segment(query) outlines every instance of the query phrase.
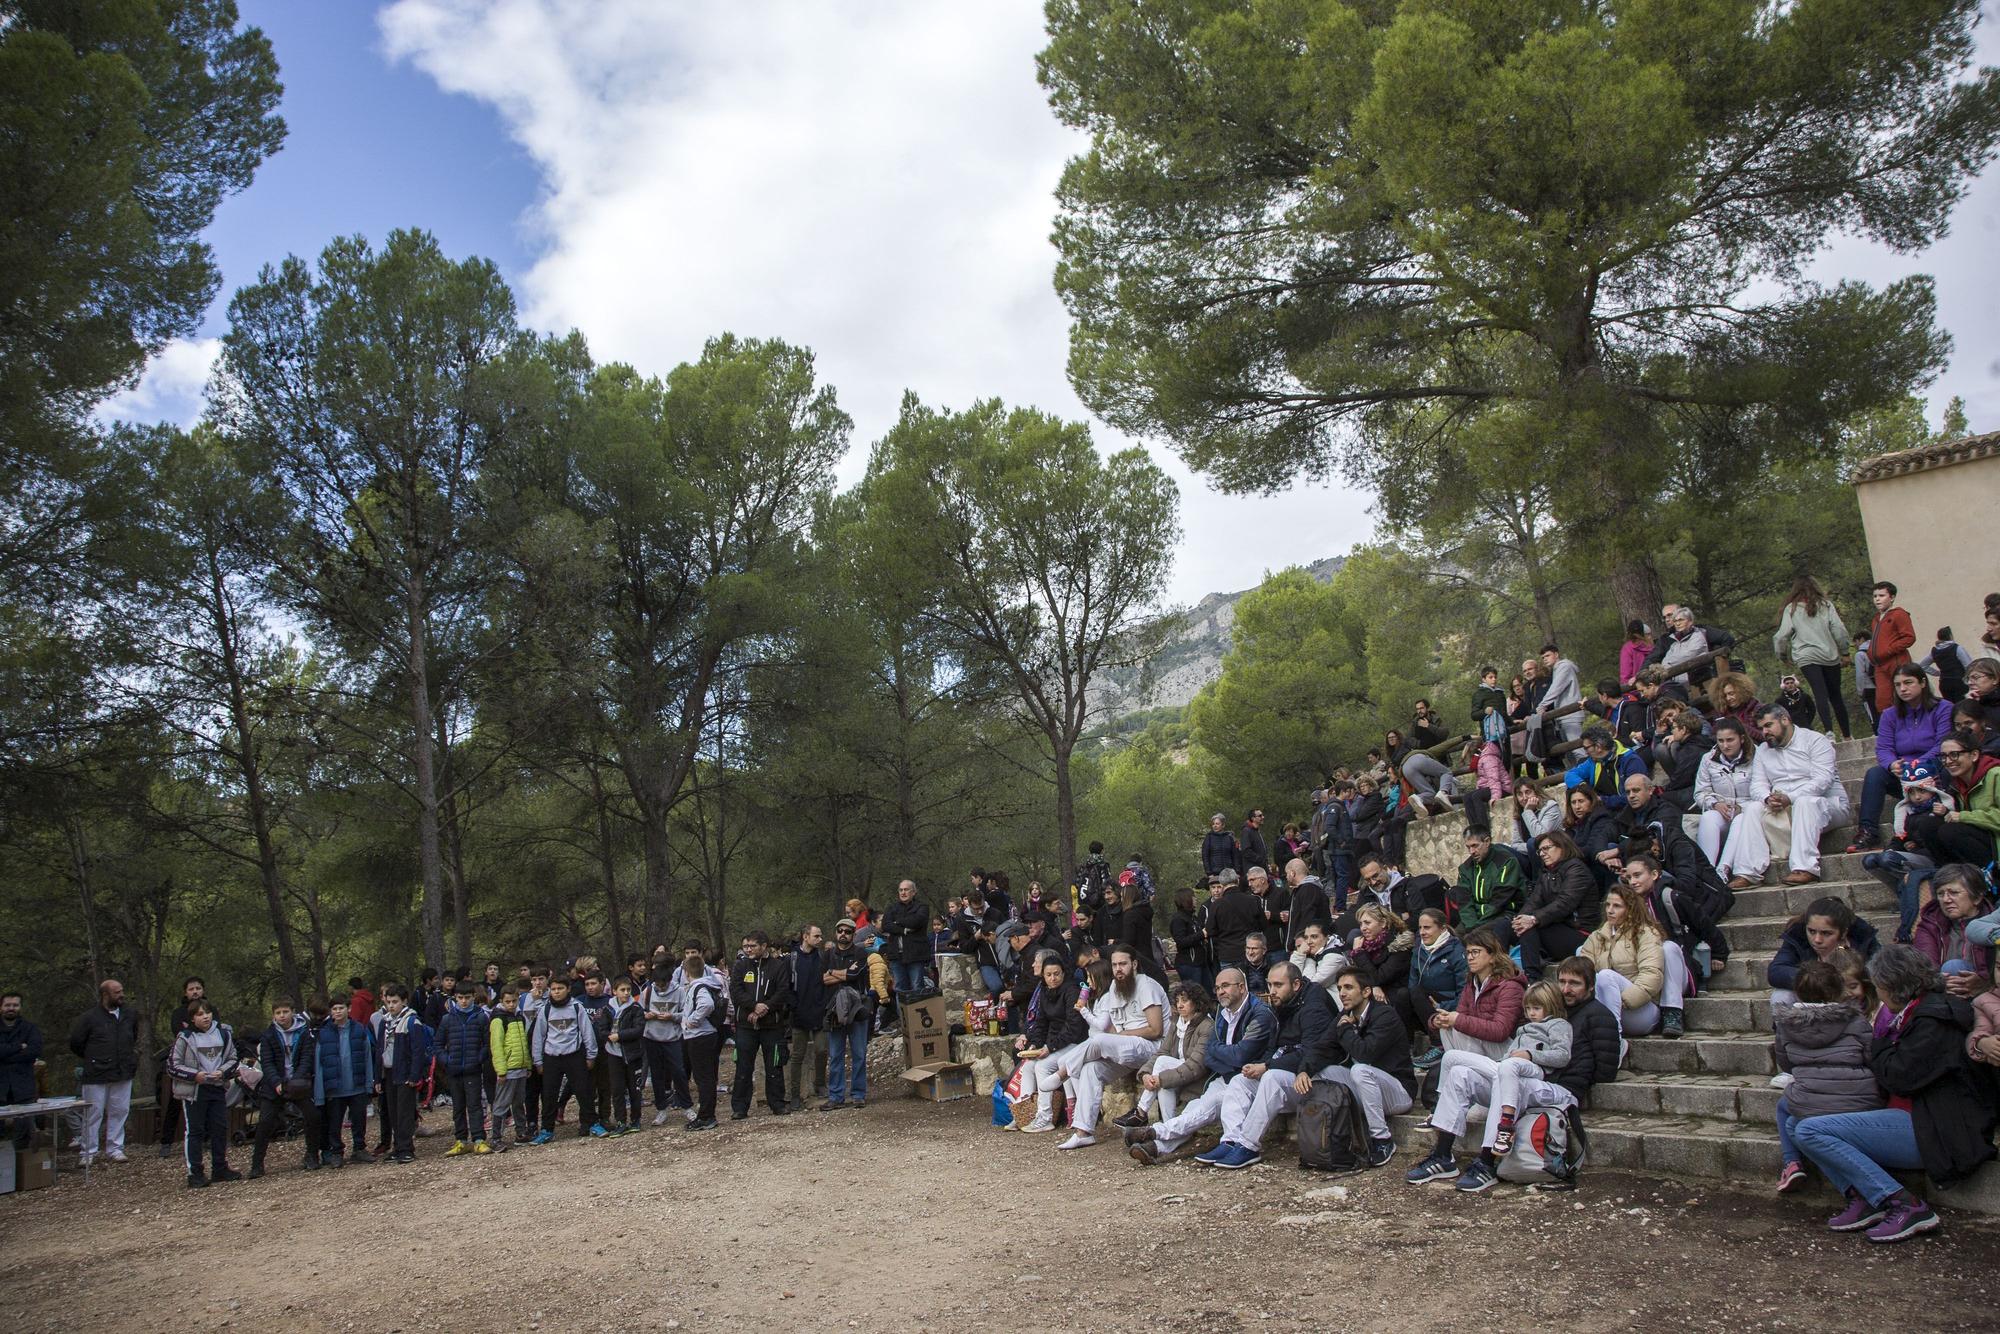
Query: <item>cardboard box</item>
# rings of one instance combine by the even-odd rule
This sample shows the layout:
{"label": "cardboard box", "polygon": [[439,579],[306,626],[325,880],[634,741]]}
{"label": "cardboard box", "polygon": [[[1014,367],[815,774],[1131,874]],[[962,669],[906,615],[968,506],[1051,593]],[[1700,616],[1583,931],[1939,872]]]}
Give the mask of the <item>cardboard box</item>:
{"label": "cardboard box", "polygon": [[47,1145],[39,1145],[20,1152],[17,1165],[16,1187],[20,1192],[46,1188],[54,1184],[54,1163],[53,1150]]}
{"label": "cardboard box", "polygon": [[899,1006],[900,1022],[907,1039],[918,1035],[948,1035],[948,1026],[946,1002],[940,995],[912,1004]]}
{"label": "cardboard box", "polygon": [[905,1071],[900,1077],[920,1099],[938,1102],[974,1097],[976,1091],[972,1066],[960,1063],[944,1063]]}
{"label": "cardboard box", "polygon": [[904,1046],[904,1062],[907,1067],[914,1068],[943,1065],[951,1062],[950,1038],[947,1033],[940,1031],[935,1033],[906,1035]]}

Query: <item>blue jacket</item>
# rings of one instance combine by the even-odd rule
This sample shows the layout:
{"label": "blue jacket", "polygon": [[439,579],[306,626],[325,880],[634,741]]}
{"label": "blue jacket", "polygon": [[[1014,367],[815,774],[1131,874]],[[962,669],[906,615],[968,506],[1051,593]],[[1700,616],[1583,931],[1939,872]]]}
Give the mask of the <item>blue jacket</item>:
{"label": "blue jacket", "polygon": [[1618,747],[1610,760],[1598,761],[1587,756],[1579,763],[1565,772],[1565,790],[1585,786],[1593,787],[1598,793],[1604,806],[1612,810],[1622,810],[1626,804],[1622,789],[1624,780],[1632,775],[1649,773],[1649,767],[1638,751],[1624,748],[1621,743],[1613,743]]}
{"label": "blue jacket", "polygon": [[[385,1062],[382,1067],[382,1078],[385,1083],[412,1084],[420,1082],[427,1077],[435,1051],[435,1036],[432,1029],[417,1016],[414,1010],[407,1010],[408,1021],[406,1030],[395,1042],[392,1062]],[[391,1021],[386,1011],[380,1011],[379,1015],[386,1030],[378,1035],[378,1050],[386,1056],[390,1044],[386,1028]]]}
{"label": "blue jacket", "polygon": [[1466,983],[1468,970],[1463,943],[1455,936],[1446,936],[1435,950],[1428,950],[1419,942],[1411,955],[1409,991],[1427,993],[1440,1008],[1456,1009],[1459,995]]}
{"label": "blue jacket", "polygon": [[477,1073],[483,1069],[487,1056],[489,1015],[476,1003],[462,1011],[455,1002],[448,1003],[436,1032],[437,1055],[447,1075],[467,1075]]}
{"label": "blue jacket", "polygon": [[[1774,989],[1789,990],[1793,988],[1799,967],[1818,958],[1806,937],[1804,922],[1802,918],[1785,928],[1778,948],[1767,968],[1767,983]],[[1848,933],[1848,947],[1865,960],[1872,958],[1882,944],[1873,927],[1866,920],[1857,917]]]}
{"label": "blue jacket", "polygon": [[320,1026],[317,1039],[315,1079],[313,1097],[316,1104],[323,1104],[330,1099],[372,1092],[376,1076],[376,1054],[374,1034],[368,1024],[349,1021],[344,1032],[330,1020]]}
{"label": "blue jacket", "polygon": [[1251,995],[1236,1025],[1235,1041],[1226,1041],[1228,1024],[1220,1008],[1215,1014],[1213,1032],[1204,1053],[1204,1063],[1212,1073],[1225,1077],[1237,1075],[1245,1064],[1263,1062],[1275,1044],[1278,1028],[1276,1017],[1265,1001]]}

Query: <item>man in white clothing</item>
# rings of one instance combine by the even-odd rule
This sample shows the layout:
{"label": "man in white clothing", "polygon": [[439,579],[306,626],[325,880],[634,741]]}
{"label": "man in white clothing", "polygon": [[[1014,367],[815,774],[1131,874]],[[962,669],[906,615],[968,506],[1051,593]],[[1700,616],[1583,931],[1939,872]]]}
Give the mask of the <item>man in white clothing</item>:
{"label": "man in white clothing", "polygon": [[1136,1071],[1149,1065],[1158,1052],[1159,1039],[1164,1032],[1167,998],[1162,986],[1139,972],[1136,954],[1122,943],[1111,950],[1113,984],[1103,995],[1094,999],[1085,1017],[1092,1035],[1063,1054],[1059,1062],[1069,1087],[1073,1134],[1058,1147],[1065,1150],[1088,1147],[1096,1143],[1095,1131],[1105,1085],[1116,1073]]}
{"label": "man in white clothing", "polygon": [[1750,799],[1759,807],[1760,821],[1740,819],[1732,823],[1732,841],[1739,826],[1761,825],[1757,832],[1767,842],[1760,861],[1748,846],[1749,860],[1731,856],[1725,849],[1725,860],[1739,874],[1758,878],[1769,861],[1769,847],[1788,847],[1790,870],[1783,883],[1799,886],[1820,880],[1820,839],[1826,829],[1844,822],[1850,812],[1847,794],[1839,779],[1833,742],[1826,734],[1797,727],[1785,707],[1774,702],[1760,708],[1756,719],[1765,743],[1757,749],[1751,770]]}
{"label": "man in white clothing", "polygon": [[1276,1022],[1268,1007],[1250,993],[1245,973],[1232,966],[1217,974],[1215,989],[1218,1005],[1212,1036],[1202,1058],[1211,1076],[1205,1088],[1156,1125],[1122,1129],[1130,1156],[1141,1165],[1152,1165],[1182,1148],[1196,1131],[1219,1122],[1222,1107],[1232,1085],[1246,1079],[1253,1090],[1257,1079],[1242,1073],[1245,1063],[1263,1062],[1276,1038]]}
{"label": "man in white clothing", "polygon": [[[1544,646],[1540,654],[1540,660],[1550,683],[1539,707],[1545,715],[1582,702],[1580,676],[1576,663],[1563,657],[1559,648],[1553,643]],[[1582,733],[1585,714],[1579,709],[1563,717],[1554,719],[1550,744],[1575,741]]]}

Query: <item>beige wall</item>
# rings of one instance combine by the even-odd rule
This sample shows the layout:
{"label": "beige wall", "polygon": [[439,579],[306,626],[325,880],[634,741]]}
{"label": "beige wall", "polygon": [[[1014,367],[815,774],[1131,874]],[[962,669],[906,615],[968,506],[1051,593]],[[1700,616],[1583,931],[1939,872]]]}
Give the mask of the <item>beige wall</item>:
{"label": "beige wall", "polygon": [[[2000,454],[1936,468],[1857,483],[1856,487],[1874,578],[1897,584],[1900,604],[1911,612],[1917,640],[1914,656],[1926,653],[1938,627],[1949,625],[1970,656],[1980,657],[1984,594],[2000,590],[2000,544],[1994,541],[1996,522],[2000,522]],[[1866,629],[1866,608],[1860,622],[1849,620],[1851,630]]]}

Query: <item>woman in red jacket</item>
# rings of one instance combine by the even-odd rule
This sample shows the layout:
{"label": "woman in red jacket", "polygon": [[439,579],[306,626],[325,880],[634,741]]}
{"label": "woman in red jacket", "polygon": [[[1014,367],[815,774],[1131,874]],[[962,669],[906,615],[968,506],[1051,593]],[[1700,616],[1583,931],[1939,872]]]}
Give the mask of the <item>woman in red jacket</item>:
{"label": "woman in red jacket", "polygon": [[1455,1010],[1438,1010],[1428,1021],[1442,1047],[1447,1051],[1474,1051],[1496,1061],[1506,1056],[1508,1042],[1521,1023],[1524,986],[1519,971],[1492,931],[1482,928],[1468,933],[1463,939],[1468,977]]}

